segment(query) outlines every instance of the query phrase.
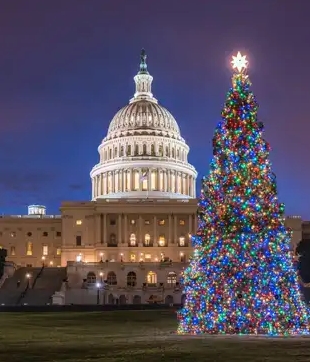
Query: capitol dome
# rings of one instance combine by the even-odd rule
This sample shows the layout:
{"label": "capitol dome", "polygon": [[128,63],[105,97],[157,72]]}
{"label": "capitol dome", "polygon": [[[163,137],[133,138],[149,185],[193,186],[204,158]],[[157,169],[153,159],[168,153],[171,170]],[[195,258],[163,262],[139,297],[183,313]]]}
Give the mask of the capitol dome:
{"label": "capitol dome", "polygon": [[151,88],[153,78],[147,70],[146,55],[142,50],[141,57],[140,69],[134,79],[136,86],[136,91],[129,104],[119,110],[110,123],[107,135],[98,148],[100,161],[92,170],[90,174],[92,181],[92,199],[107,198],[194,198],[196,194],[195,185],[197,173],[194,167],[187,162],[189,147],[181,136],[179,126],[170,112],[158,103],[157,99],[152,95]]}

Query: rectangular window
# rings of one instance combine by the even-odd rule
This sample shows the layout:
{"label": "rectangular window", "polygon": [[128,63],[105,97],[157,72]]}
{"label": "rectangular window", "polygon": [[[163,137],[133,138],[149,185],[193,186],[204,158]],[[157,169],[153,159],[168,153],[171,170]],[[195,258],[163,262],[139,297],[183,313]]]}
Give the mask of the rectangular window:
{"label": "rectangular window", "polygon": [[76,220],[76,225],[82,225],[82,220]]}
{"label": "rectangular window", "polygon": [[130,260],[131,262],[135,262],[136,258],[136,255],[134,254],[130,254]]}
{"label": "rectangular window", "polygon": [[76,238],[76,246],[81,246],[82,239],[81,235],[77,235]]}
{"label": "rectangular window", "polygon": [[16,254],[15,246],[11,246],[11,256],[15,256]]}
{"label": "rectangular window", "polygon": [[26,247],[26,252],[27,256],[32,256],[33,252],[33,243],[31,242],[27,242]]}
{"label": "rectangular window", "polygon": [[59,231],[56,232],[56,237],[61,237],[61,232]]}
{"label": "rectangular window", "polygon": [[160,219],[162,220],[159,220],[159,225],[164,225],[165,224],[165,220],[164,219]]}
{"label": "rectangular window", "polygon": [[150,225],[150,220],[145,220],[144,223],[146,225]]}
{"label": "rectangular window", "polygon": [[185,220],[181,220],[183,219],[179,220],[179,225],[185,225]]}
{"label": "rectangular window", "polygon": [[57,255],[61,255],[61,248],[57,248],[56,253]]}
{"label": "rectangular window", "polygon": [[151,254],[145,254],[145,261],[146,261],[150,262],[151,260]]}
{"label": "rectangular window", "polygon": [[49,255],[48,254],[48,246],[47,245],[43,245],[42,251],[42,255],[45,256]]}

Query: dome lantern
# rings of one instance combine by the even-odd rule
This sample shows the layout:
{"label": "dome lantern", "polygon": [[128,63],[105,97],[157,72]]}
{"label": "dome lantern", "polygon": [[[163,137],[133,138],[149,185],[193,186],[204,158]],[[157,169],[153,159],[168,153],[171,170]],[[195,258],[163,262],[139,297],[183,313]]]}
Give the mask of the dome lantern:
{"label": "dome lantern", "polygon": [[136,86],[136,90],[134,96],[130,101],[130,103],[135,102],[141,100],[147,100],[152,102],[157,103],[157,101],[153,96],[151,89],[153,78],[149,73],[147,69],[147,65],[146,60],[147,56],[145,51],[146,50],[142,49],[140,57],[140,69],[138,73],[134,78],[134,79]]}

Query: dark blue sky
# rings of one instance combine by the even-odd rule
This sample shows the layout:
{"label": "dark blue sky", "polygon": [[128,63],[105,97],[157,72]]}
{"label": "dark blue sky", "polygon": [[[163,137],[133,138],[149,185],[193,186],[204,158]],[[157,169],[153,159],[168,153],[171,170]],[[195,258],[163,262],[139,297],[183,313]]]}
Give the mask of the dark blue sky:
{"label": "dark blue sky", "polygon": [[309,20],[310,2],[303,0],[271,0],[267,1],[243,0],[158,0],[154,1],[130,0],[27,0],[6,1],[0,3],[0,134],[1,140],[0,213],[24,213],[29,202],[47,205],[49,213],[57,213],[61,200],[89,200],[91,194],[90,169],[98,160],[97,147],[106,133],[110,121],[118,109],[126,104],[134,91],[133,76],[137,73],[140,49],[144,46],[147,51],[149,70],[154,77],[153,88],[154,94],[172,113],[179,123],[183,136],[191,147],[190,160],[197,168],[200,177],[208,171],[211,154],[211,141],[230,83],[229,60],[238,49],[248,54],[253,89],[260,105],[260,116],[266,127],[265,138],[271,143],[273,168],[277,175],[280,200],[286,203],[287,214],[299,214],[310,220],[310,122],[309,115],[310,93],[310,52],[309,48],[310,30]]}

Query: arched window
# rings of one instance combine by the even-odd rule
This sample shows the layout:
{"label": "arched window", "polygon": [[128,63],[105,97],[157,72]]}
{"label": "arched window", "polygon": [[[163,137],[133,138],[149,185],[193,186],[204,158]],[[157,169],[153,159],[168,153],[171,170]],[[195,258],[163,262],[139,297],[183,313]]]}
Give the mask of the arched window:
{"label": "arched window", "polygon": [[158,151],[159,155],[160,156],[162,157],[163,155],[163,146],[161,145],[159,145],[159,153]]}
{"label": "arched window", "polygon": [[117,242],[116,244],[116,236],[113,232],[112,234],[110,234],[109,246],[116,246]]}
{"label": "arched window", "polygon": [[109,149],[109,159],[113,158],[112,157],[112,149]]}
{"label": "arched window", "polygon": [[107,151],[105,149],[104,154],[104,161],[108,160],[107,159]]}
{"label": "arched window", "polygon": [[134,155],[137,156],[139,155],[139,147],[137,143],[135,146],[135,150]]}
{"label": "arched window", "polygon": [[177,280],[177,276],[175,272],[169,272],[167,276],[167,284],[170,286],[174,286],[176,284]]}
{"label": "arched window", "polygon": [[149,285],[153,285],[157,283],[157,276],[155,272],[150,271],[147,275],[147,284]]}
{"label": "arched window", "polygon": [[172,158],[176,157],[175,156],[175,150],[176,149],[172,148]]}
{"label": "arched window", "polygon": [[132,287],[136,286],[136,273],[132,271],[128,273],[127,276],[127,286],[131,286]]}
{"label": "arched window", "polygon": [[87,284],[95,284],[96,282],[96,276],[94,272],[89,272],[87,275]]}
{"label": "arched window", "polygon": [[153,143],[151,146],[151,155],[154,156],[155,156],[155,147]]}
{"label": "arched window", "polygon": [[111,272],[108,272],[107,277],[107,284],[110,285],[117,285],[117,280],[116,275],[113,271],[109,271]]}
{"label": "arched window", "polygon": [[181,158],[180,157],[180,151],[181,150],[177,149],[177,159]]}
{"label": "arched window", "polygon": [[150,246],[150,242],[151,238],[150,239],[150,234],[145,234],[144,243],[145,246]]}
{"label": "arched window", "polygon": [[167,145],[166,148],[166,156],[169,157],[169,149]]}
{"label": "arched window", "polygon": [[117,147],[115,147],[114,150],[114,157],[117,157]]}
{"label": "arched window", "polygon": [[159,238],[159,246],[166,246],[166,242],[165,237],[164,235],[160,235]]}
{"label": "arched window", "polygon": [[124,156],[124,148],[122,145],[120,148],[120,157]]}
{"label": "arched window", "polygon": [[146,144],[143,144],[143,155],[146,155],[147,153],[147,148]]}
{"label": "arched window", "polygon": [[127,145],[127,156],[131,156],[131,145]]}
{"label": "arched window", "polygon": [[130,236],[130,246],[136,246],[136,236],[133,232]]}

